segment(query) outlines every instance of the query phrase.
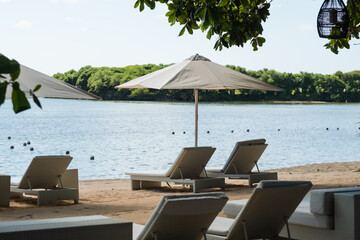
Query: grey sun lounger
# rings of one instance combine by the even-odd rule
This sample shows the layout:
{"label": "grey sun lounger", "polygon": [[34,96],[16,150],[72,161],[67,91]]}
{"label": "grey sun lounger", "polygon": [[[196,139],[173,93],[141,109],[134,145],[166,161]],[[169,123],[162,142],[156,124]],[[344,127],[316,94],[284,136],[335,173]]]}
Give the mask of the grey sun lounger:
{"label": "grey sun lounger", "polygon": [[61,200],[74,200],[74,203],[78,203],[79,197],[78,180],[77,169],[66,170],[72,159],[70,156],[53,155],[51,156],[38,156],[34,157],[22,178],[18,186],[11,186],[10,191],[12,195],[20,194],[37,196],[37,205],[40,206],[43,202]]}
{"label": "grey sun lounger", "polygon": [[145,226],[133,224],[133,239],[142,240],[165,239],[170,240],[200,240],[205,236],[207,229],[226,203],[228,199],[224,193],[218,193],[206,193],[186,195],[168,196],[164,196],[148,221]]}
{"label": "grey sun lounger", "polygon": [[[319,240],[337,240],[341,239],[352,240],[360,240],[360,226],[359,222],[360,218],[360,187],[346,187],[344,188],[316,189],[311,191],[307,194],[291,216],[288,221],[291,235],[294,239]],[[236,200],[228,201],[222,211],[223,214],[230,218],[235,218],[247,202],[247,198],[240,200]],[[287,235],[285,227],[283,228],[279,236],[285,236]]]}
{"label": "grey sun lounger", "polygon": [[16,221],[0,222],[0,239],[3,240],[77,240],[132,240],[132,223],[124,220],[111,218],[100,215],[92,215],[90,216],[83,216],[59,218],[44,219],[34,220]]}
{"label": "grey sun lounger", "polygon": [[184,185],[188,185],[193,188],[193,192],[197,192],[201,189],[218,188],[224,189],[225,185],[225,181],[224,178],[215,178],[207,177],[205,172],[205,177],[201,177],[207,163],[215,151],[215,148],[209,147],[190,147],[186,148],[184,147],[169,170],[165,172],[156,173],[146,172],[148,173],[140,172],[124,173],[130,176],[132,190],[134,190],[152,187],[161,187],[161,182],[165,182],[167,183],[171,182]]}
{"label": "grey sun lounger", "polygon": [[[206,171],[209,177],[226,177],[232,179],[248,179],[249,185],[251,188],[254,183],[258,183],[262,180],[278,180],[277,172],[260,172],[257,163],[263,153],[268,145],[269,144],[265,144],[265,139],[256,139],[252,140],[237,142],[233,150],[223,168],[206,168]],[[257,171],[255,172],[251,172],[256,165]]]}
{"label": "grey sun lounger", "polygon": [[[215,240],[213,239],[221,240],[266,239],[280,239],[279,234],[282,229],[285,225],[288,226],[288,218],[289,218],[312,186],[311,182],[305,181],[282,181],[266,180],[260,182],[253,192],[248,200],[235,219],[219,217],[216,218],[207,231],[207,240]],[[288,230],[288,238],[291,239],[290,233]]]}

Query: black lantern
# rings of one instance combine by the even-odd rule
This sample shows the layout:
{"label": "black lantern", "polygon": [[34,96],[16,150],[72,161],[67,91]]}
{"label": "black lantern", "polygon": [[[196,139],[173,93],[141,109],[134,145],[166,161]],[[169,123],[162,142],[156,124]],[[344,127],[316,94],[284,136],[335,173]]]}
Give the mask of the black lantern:
{"label": "black lantern", "polygon": [[318,33],[321,38],[338,39],[346,37],[348,33],[349,23],[349,17],[348,12],[344,3],[342,0],[325,0],[320,9],[317,20],[317,25]]}

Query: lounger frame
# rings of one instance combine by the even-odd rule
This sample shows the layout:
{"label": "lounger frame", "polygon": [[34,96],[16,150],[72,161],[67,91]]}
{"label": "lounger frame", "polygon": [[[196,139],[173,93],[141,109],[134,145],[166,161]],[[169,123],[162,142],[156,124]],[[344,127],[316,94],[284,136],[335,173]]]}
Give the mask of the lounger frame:
{"label": "lounger frame", "polygon": [[[190,187],[195,193],[202,189],[217,188],[224,190],[225,186],[225,178],[212,178],[207,176],[205,169],[207,163],[215,151],[215,148],[209,147],[190,147],[186,148],[184,147],[170,168],[164,173],[139,173],[135,172],[131,173],[124,173],[130,175],[131,189],[135,190],[147,188],[161,187],[161,182],[166,182],[170,187],[169,182],[185,185],[189,185]],[[203,172],[205,176],[201,176]]]}
{"label": "lounger frame", "polygon": [[154,240],[158,239],[185,240],[185,239],[194,240],[206,239],[206,231],[214,219],[222,209],[228,199],[223,192],[219,192],[215,193],[206,193],[170,196],[164,196],[144,226],[136,224],[133,225],[133,238],[139,240]]}
{"label": "lounger frame", "polygon": [[16,186],[11,186],[10,189],[11,194],[14,198],[17,195],[25,195],[37,196],[37,206],[39,206],[46,202],[52,201],[65,200],[73,200],[76,205],[79,201],[79,192],[78,173],[78,169],[68,169],[65,173],[61,178],[62,186],[55,189],[21,189]]}
{"label": "lounger frame", "polygon": [[[262,181],[254,191],[242,210],[238,214],[235,219],[224,224],[225,218],[218,217],[209,228],[207,234],[207,239],[212,240],[216,239],[221,240],[227,239],[236,240],[261,239],[282,239],[279,234],[284,225],[288,226],[288,219],[311,187],[312,186],[311,182],[303,181]],[[287,231],[286,238],[291,239],[289,228],[286,226]]]}
{"label": "lounger frame", "polygon": [[225,178],[213,178],[207,177],[209,178],[186,179],[174,179],[167,177],[158,177],[139,175],[131,175],[131,189],[134,190],[149,188],[161,187],[161,183],[164,182],[168,183],[170,182],[185,185],[189,185],[195,194],[202,189],[219,188],[224,191],[225,187]]}
{"label": "lounger frame", "polygon": [[[278,178],[277,172],[260,172],[257,162],[268,145],[269,144],[265,144],[266,139],[256,139],[252,140],[237,142],[233,150],[223,168],[218,170],[206,169],[208,177],[220,177],[232,179],[247,179],[248,181],[249,187],[253,187],[253,184],[258,183],[263,180],[277,180]],[[252,172],[252,170],[256,165],[256,172]]]}

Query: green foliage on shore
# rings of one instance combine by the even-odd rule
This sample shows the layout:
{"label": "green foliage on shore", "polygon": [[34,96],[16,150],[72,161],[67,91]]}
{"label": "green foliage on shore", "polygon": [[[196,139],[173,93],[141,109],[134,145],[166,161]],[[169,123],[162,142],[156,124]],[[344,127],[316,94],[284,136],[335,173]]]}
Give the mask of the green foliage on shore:
{"label": "green foliage on shore", "polygon": [[[347,73],[343,73],[339,71],[331,75],[326,75],[303,72],[298,74],[286,73],[281,73],[274,70],[265,69],[257,71],[248,71],[244,68],[235,66],[226,66],[232,69],[249,75],[268,83],[285,89],[281,92],[271,92],[252,90],[246,90],[242,89],[238,90],[200,91],[199,96],[200,100],[205,101],[260,101],[264,100],[287,101],[317,101],[340,102],[360,102],[360,71],[355,71]],[[192,90],[166,90],[144,89],[115,89],[114,87],[128,81],[165,67],[170,65],[161,65],[148,64],[144,65],[135,65],[123,67],[96,67],[86,66],[77,71],[73,70],[63,73],[58,73],[54,75],[55,78],[77,86],[83,89],[99,96],[106,100],[155,100],[178,101],[192,101],[194,98]]]}

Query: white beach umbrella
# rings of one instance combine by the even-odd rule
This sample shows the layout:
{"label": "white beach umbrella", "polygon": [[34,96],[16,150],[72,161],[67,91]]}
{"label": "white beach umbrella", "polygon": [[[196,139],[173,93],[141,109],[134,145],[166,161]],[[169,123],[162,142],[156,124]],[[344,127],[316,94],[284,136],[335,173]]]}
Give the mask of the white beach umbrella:
{"label": "white beach umbrella", "polygon": [[[31,90],[35,88],[40,83],[41,87],[36,93],[36,97],[56,98],[75,99],[81,99],[96,100],[101,98],[93,94],[87,92],[83,90],[72,85],[51,77],[42,73],[32,69],[23,65],[20,65],[20,75],[16,81],[20,83],[20,89],[25,92],[27,97],[31,97]],[[12,87],[8,86],[6,93],[6,99],[11,99],[12,91]]]}
{"label": "white beach umbrella", "polygon": [[271,85],[244,74],[212,62],[208,59],[197,54],[181,62],[162,69],[127,82],[115,87],[118,88],[142,88],[165,89],[194,89],[195,101],[195,146],[197,146],[198,140],[198,90],[211,90],[234,89],[247,89],[273,91],[281,91],[282,89]]}

